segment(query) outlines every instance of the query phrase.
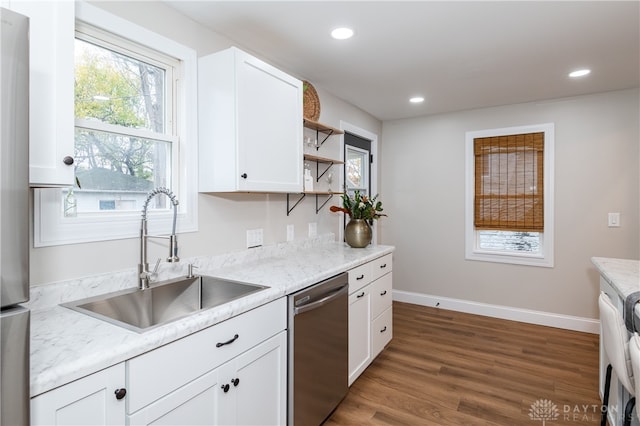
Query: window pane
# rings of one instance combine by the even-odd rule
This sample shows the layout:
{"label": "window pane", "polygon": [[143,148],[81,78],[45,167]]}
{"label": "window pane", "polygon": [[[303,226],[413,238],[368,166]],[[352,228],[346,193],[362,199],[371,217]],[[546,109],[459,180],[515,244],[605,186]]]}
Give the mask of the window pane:
{"label": "window pane", "polygon": [[[76,175],[83,189],[75,189],[78,212],[93,212],[109,210],[139,210],[148,192],[158,186],[170,187],[171,144],[163,141],[158,141],[129,136],[76,128],[75,137],[75,159]],[[155,208],[165,208],[162,201]]]}
{"label": "window pane", "polygon": [[351,191],[358,189],[363,193],[368,194],[366,170],[364,169],[368,164],[366,156],[366,153],[347,148],[346,173],[346,181],[347,189]]}
{"label": "window pane", "polygon": [[125,127],[145,129],[161,133],[165,132],[165,70],[139,60],[78,39],[75,40],[75,118],[90,119]]}
{"label": "window pane", "polygon": [[479,248],[494,251],[510,251],[515,252],[540,253],[540,240],[541,234],[536,232],[493,231],[483,230],[478,232],[479,239],[478,244]]}

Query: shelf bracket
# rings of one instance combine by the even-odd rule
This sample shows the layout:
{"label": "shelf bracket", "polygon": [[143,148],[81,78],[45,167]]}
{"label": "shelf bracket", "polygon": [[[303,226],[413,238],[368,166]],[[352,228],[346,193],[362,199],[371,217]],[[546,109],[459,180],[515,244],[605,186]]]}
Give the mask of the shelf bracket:
{"label": "shelf bracket", "polygon": [[[334,132],[331,128],[326,131],[326,136],[322,140],[321,142],[319,137],[321,132],[316,128],[316,139],[318,142],[316,147],[316,151],[320,150],[319,149],[325,142]],[[325,132],[323,132],[321,133],[325,133]]]}
{"label": "shelf bracket", "polygon": [[299,203],[304,199],[306,194],[302,193],[297,201],[291,206],[290,205],[290,195],[292,194],[287,193],[287,216],[291,215],[290,214]]}
{"label": "shelf bracket", "polygon": [[318,214],[321,209],[328,203],[333,196],[333,194],[329,194],[327,199],[319,205],[318,196],[318,194],[316,194],[316,214]]}
{"label": "shelf bracket", "polygon": [[332,160],[331,162],[325,163],[322,164],[328,164],[328,165],[322,173],[320,173],[319,166],[320,162],[316,162],[316,173],[317,179],[316,177],[316,182],[319,182],[323,175],[324,176],[334,164],[334,163]]}

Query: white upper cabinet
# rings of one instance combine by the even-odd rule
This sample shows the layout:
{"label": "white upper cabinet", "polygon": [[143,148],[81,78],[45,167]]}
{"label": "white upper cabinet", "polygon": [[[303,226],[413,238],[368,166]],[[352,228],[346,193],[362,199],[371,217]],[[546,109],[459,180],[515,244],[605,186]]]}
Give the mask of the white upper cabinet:
{"label": "white upper cabinet", "polygon": [[30,95],[29,99],[30,121],[30,184],[37,187],[60,186],[71,186],[74,182],[74,168],[72,164],[74,152],[74,69],[75,1],[43,1],[11,0],[7,5],[13,10],[30,18]]}
{"label": "white upper cabinet", "polygon": [[199,58],[198,104],[199,112],[199,192],[303,192],[302,164],[303,155],[302,100],[303,87],[301,81],[236,48],[232,48]]}

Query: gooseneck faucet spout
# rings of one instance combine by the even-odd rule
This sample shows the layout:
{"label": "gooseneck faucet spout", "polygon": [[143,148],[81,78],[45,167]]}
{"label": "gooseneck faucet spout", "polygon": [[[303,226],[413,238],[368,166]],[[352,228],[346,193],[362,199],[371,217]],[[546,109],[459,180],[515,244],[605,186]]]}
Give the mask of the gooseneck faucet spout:
{"label": "gooseneck faucet spout", "polygon": [[[139,278],[139,288],[143,290],[149,288],[149,284],[155,277],[159,264],[159,258],[153,271],[149,271],[149,265],[147,257],[147,244],[148,238],[169,238],[169,257],[165,260],[168,262],[179,262],[176,232],[177,212],[177,207],[179,203],[175,195],[168,189],[163,187],[159,187],[152,190],[148,195],[143,205],[140,235],[140,262],[138,266]],[[167,237],[159,236],[149,236],[147,230],[147,214],[148,206],[152,198],[159,194],[165,194],[170,200],[173,206],[173,223],[171,235]]]}

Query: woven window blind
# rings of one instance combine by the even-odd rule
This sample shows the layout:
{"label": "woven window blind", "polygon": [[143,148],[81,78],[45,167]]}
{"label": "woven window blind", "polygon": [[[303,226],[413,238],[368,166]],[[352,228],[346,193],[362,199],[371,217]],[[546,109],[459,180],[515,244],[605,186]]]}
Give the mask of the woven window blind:
{"label": "woven window blind", "polygon": [[544,132],[519,134],[474,139],[475,173],[474,222],[477,230],[494,230],[544,232],[544,186],[543,182]]}

